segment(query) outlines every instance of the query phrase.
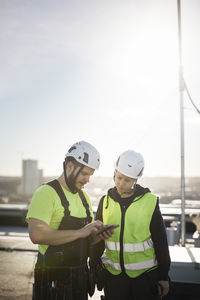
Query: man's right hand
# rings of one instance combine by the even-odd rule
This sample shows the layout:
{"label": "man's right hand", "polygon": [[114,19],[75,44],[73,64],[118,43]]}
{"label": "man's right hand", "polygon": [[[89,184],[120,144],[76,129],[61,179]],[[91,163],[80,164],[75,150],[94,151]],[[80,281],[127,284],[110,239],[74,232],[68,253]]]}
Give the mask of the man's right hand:
{"label": "man's right hand", "polygon": [[80,234],[80,238],[84,238],[87,237],[92,234],[93,235],[94,235],[105,226],[103,224],[100,220],[97,220],[93,222],[86,225],[82,228],[79,230]]}
{"label": "man's right hand", "polygon": [[74,241],[80,238],[84,238],[92,234],[94,234],[94,235],[104,226],[102,222],[100,221],[99,220],[88,224],[82,228],[77,230],[58,230],[51,228],[48,224],[43,221],[37,219],[31,218],[30,217],[29,224],[29,233],[31,240],[34,244],[53,245],[59,245]]}

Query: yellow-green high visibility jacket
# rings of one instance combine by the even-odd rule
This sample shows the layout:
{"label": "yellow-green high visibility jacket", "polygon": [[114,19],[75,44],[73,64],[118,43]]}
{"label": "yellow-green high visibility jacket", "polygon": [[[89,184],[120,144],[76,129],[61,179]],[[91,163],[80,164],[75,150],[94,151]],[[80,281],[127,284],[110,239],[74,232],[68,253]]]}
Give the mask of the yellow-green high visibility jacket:
{"label": "yellow-green high visibility jacket", "polygon": [[[135,198],[128,208],[121,209],[120,204],[109,196],[108,195],[104,197],[103,206],[103,224],[119,224],[121,227],[116,228],[111,238],[105,241],[105,245],[106,249],[104,254],[102,257],[102,261],[108,271],[114,275],[118,275],[124,270],[128,276],[133,278],[137,277],[149,269],[158,267],[150,231],[150,223],[157,201],[157,197],[149,192]],[[107,201],[109,201],[109,206],[106,205]],[[108,197],[110,198],[108,199],[104,200]]]}

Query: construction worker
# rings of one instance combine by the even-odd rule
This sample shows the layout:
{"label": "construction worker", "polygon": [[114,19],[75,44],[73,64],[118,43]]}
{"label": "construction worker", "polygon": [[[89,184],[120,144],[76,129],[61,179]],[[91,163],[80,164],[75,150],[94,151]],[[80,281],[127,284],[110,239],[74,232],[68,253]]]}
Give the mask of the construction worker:
{"label": "construction worker", "polygon": [[105,242],[105,251],[101,258],[103,269],[97,265],[98,286],[104,287],[105,299],[114,300],[141,300],[160,299],[168,293],[169,287],[168,273],[170,265],[170,259],[165,229],[159,206],[159,201],[157,196],[151,193],[149,189],[141,186],[137,183],[138,178],[142,176],[144,165],[144,160],[142,155],[132,150],[129,150],[122,153],[116,161],[114,176],[115,187],[108,190],[108,194],[101,198],[96,215],[96,219],[101,221],[105,224],[120,225],[115,230],[113,235]]}
{"label": "construction worker", "polygon": [[112,235],[112,231],[108,231],[106,234],[96,235],[103,227],[102,221],[97,221],[93,222],[93,216],[90,199],[86,193],[81,190],[85,184],[89,182],[89,178],[100,165],[100,159],[99,152],[90,144],[84,141],[82,141],[72,145],[66,154],[63,164],[63,172],[59,178],[41,186],[34,194],[28,211],[27,218],[30,238],[33,243],[38,244],[38,258],[35,267],[35,277],[33,291],[33,300],[60,299],[65,300],[84,300],[88,299],[88,293],[91,288],[88,283],[89,278],[88,273],[87,259],[89,255],[89,251],[91,244],[99,241]]}

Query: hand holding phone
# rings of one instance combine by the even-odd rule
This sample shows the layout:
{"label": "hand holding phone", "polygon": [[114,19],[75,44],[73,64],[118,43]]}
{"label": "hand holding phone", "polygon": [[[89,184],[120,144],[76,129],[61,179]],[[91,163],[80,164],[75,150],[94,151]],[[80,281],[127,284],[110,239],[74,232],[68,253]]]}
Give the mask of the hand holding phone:
{"label": "hand holding phone", "polygon": [[106,224],[108,225],[105,225],[103,229],[102,229],[96,234],[98,235],[104,232],[106,232],[106,231],[111,229],[111,230],[116,228],[120,226],[118,224],[112,225]]}

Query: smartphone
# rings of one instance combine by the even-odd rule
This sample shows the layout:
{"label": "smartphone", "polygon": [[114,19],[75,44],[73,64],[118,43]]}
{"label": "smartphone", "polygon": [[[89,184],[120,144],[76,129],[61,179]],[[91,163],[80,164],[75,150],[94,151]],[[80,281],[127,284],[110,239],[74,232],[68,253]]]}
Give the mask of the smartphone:
{"label": "smartphone", "polygon": [[108,231],[106,230],[114,229],[120,226],[117,224],[113,225],[105,225],[105,227],[98,232],[97,235],[101,234],[102,233]]}

